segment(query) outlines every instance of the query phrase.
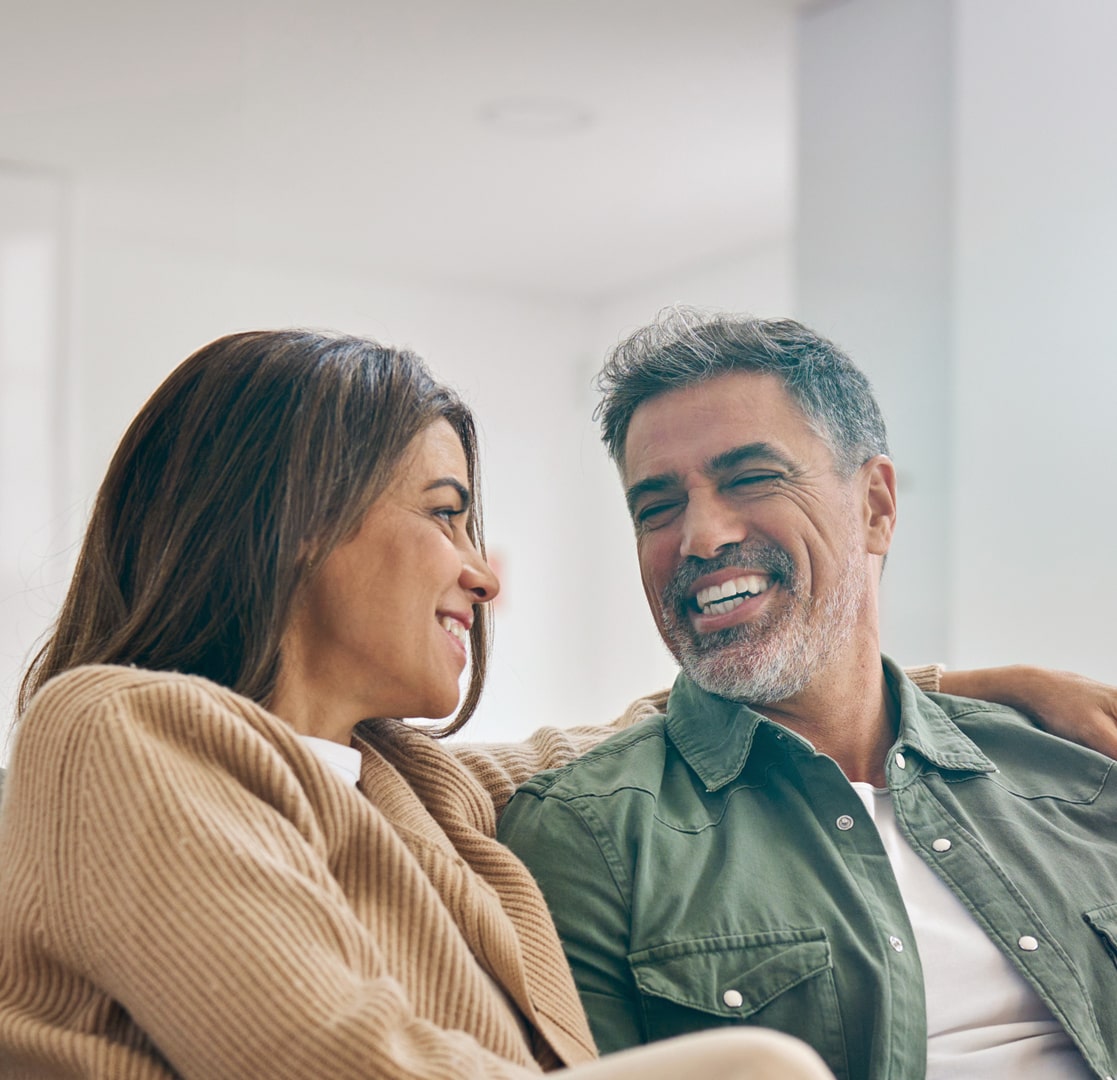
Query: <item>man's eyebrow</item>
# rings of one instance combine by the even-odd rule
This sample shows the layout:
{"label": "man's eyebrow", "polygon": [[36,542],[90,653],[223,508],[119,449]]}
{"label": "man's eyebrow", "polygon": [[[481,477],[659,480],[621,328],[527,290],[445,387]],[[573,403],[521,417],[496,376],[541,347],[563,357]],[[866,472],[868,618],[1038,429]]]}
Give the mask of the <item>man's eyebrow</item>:
{"label": "man's eyebrow", "polygon": [[794,468],[792,461],[780,450],[767,442],[756,442],[735,447],[718,454],[707,463],[705,471],[709,474],[723,472],[755,461],[768,461],[787,469]]}
{"label": "man's eyebrow", "polygon": [[469,508],[472,500],[470,491],[460,481],[453,477],[441,477],[431,482],[424,489],[425,493],[444,487],[450,487],[458,494],[461,500],[463,510]]}

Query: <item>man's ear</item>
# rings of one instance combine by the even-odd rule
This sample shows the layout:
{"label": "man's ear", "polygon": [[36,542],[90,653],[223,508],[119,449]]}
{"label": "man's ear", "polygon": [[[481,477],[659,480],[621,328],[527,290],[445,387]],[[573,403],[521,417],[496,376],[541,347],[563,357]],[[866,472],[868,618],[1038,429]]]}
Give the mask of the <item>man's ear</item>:
{"label": "man's ear", "polygon": [[896,482],[895,468],[891,459],[884,455],[876,455],[862,466],[864,490],[864,519],[866,531],[866,545],[869,553],[883,556],[888,553],[892,541],[897,515]]}

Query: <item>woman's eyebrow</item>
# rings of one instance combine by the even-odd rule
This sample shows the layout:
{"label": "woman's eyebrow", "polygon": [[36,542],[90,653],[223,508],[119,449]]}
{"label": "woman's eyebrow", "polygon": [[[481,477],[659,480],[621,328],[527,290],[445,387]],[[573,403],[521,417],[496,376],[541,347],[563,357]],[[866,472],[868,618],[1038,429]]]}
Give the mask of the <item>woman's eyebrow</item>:
{"label": "woman's eyebrow", "polygon": [[462,509],[468,509],[471,504],[471,494],[468,488],[463,485],[460,481],[452,477],[441,477],[428,484],[424,489],[425,492],[433,491],[443,487],[450,487],[458,494],[462,502]]}

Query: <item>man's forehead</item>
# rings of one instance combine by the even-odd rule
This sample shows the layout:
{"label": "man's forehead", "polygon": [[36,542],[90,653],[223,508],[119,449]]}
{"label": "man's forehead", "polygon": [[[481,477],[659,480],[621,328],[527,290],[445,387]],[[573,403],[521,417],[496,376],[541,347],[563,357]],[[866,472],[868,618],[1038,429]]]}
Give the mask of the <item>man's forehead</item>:
{"label": "man's forehead", "polygon": [[789,456],[789,443],[819,438],[779,377],[765,373],[746,371],[727,373],[657,395],[641,404],[634,412],[626,434],[624,479],[627,484],[660,473],[676,473],[714,465],[721,456],[739,446],[766,444],[780,450],[782,456]]}

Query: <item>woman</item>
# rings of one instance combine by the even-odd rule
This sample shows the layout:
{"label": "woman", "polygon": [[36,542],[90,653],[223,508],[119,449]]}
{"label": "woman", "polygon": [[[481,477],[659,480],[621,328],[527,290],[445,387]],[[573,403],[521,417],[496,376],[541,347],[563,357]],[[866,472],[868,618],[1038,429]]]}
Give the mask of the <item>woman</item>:
{"label": "woman", "polygon": [[446,717],[459,701],[459,677],[472,656],[466,701],[442,735],[462,726],[476,706],[485,672],[487,604],[499,587],[483,556],[474,428],[468,409],[412,356],[359,339],[291,331],[238,334],[218,340],[188,358],[153,395],[125,435],[101,488],[59,623],[23,682],[20,723],[0,823],[0,1071],[5,1076],[196,1077],[519,1077],[566,1065],[579,1080],[669,1077],[690,1069],[703,1076],[826,1076],[809,1050],[770,1032],[724,1032],[652,1047],[595,1063],[593,1044],[547,909],[524,867],[494,840],[496,816],[515,785],[537,770],[568,760],[610,733],[604,728],[541,732],[519,747],[446,751],[429,730],[382,717]]}
{"label": "woman", "polygon": [[[482,554],[474,429],[468,409],[412,356],[352,338],[281,331],[232,335],[199,350],[169,377],[135,419],[109,467],[56,629],[27,675],[0,831],[0,1069],[4,1076],[524,1077],[545,1068],[591,1062],[596,1054],[553,927],[527,871],[494,840],[496,808],[482,781],[502,790],[589,744],[572,734],[520,752],[518,772],[479,755],[480,780],[425,732],[379,716],[444,717],[455,710],[469,640],[473,659],[464,705],[445,733],[461,727],[475,707],[485,672],[487,608],[499,585]],[[743,1076],[740,1039],[722,1039],[659,1049],[625,1062],[586,1065],[586,1080],[692,1066]],[[807,1077],[828,1075],[806,1049],[775,1036],[746,1044],[753,1063]]]}

